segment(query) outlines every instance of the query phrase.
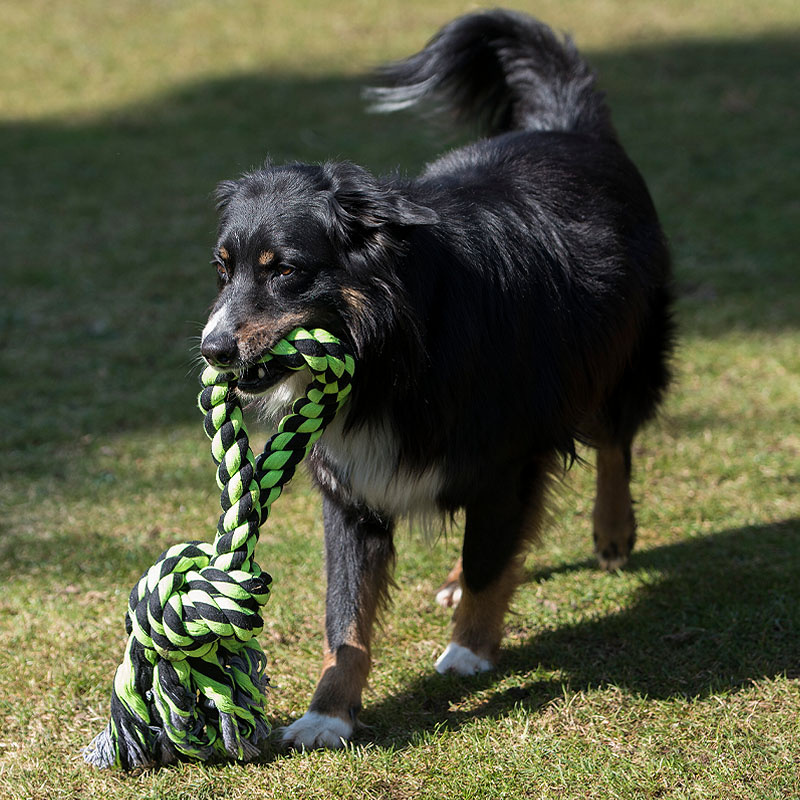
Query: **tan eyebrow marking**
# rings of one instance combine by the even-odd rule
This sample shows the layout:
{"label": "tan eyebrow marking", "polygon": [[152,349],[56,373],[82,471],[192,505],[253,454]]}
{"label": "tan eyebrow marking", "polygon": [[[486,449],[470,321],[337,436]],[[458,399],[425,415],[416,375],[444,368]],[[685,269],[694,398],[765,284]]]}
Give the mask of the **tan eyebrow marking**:
{"label": "tan eyebrow marking", "polygon": [[274,260],[275,256],[274,252],[270,250],[262,251],[259,256],[259,264],[262,266],[266,266],[270,264]]}
{"label": "tan eyebrow marking", "polygon": [[225,247],[220,247],[219,250],[219,255],[222,260],[225,261],[229,260],[230,256],[229,253]]}

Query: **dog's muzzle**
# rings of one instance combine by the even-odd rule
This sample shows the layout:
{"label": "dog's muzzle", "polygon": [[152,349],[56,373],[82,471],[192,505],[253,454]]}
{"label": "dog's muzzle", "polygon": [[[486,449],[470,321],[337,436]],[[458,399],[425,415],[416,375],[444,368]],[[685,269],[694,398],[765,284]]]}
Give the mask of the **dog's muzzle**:
{"label": "dog's muzzle", "polygon": [[285,377],[289,370],[275,361],[269,360],[247,366],[241,363],[238,345],[234,336],[228,333],[212,331],[202,339],[201,354],[210,365],[218,369],[236,373],[238,390],[246,394],[257,395],[268,390]]}

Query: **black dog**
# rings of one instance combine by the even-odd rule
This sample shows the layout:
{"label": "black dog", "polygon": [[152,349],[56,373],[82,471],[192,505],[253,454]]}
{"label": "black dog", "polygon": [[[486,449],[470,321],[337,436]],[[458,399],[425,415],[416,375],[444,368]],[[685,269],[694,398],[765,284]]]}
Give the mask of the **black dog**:
{"label": "black dog", "polygon": [[285,730],[284,742],[297,746],[339,746],[352,732],[370,664],[370,638],[376,611],[385,603],[393,558],[392,527],[400,515],[466,510],[462,556],[437,599],[456,606],[452,639],[435,668],[465,674],[489,669],[497,658],[504,618],[528,544],[536,538],[551,477],[574,458],[577,441],[597,447],[597,493],[593,516],[595,548],[602,565],[611,570],[625,561],[634,543],[635,523],[629,488],[632,439],[643,422],[652,416],[667,385],[672,334],[669,256],[646,185],[620,145],[592,73],[568,39],[562,42],[545,26],[519,13],[494,11],[462,17],[445,27],[423,51],[383,71],[387,87],[373,92],[386,111],[429,100],[461,119],[482,121],[487,137],[434,161],[418,179],[379,178],[350,163],[267,167],[219,186],[220,230],[215,256],[220,291],[200,346],[208,362],[240,372],[239,391],[286,401],[302,391],[302,379],[253,366],[266,350],[296,325],[324,327],[348,342],[358,356],[353,398],[314,448],[310,465],[323,496],[328,583],[323,672],[308,712]]}

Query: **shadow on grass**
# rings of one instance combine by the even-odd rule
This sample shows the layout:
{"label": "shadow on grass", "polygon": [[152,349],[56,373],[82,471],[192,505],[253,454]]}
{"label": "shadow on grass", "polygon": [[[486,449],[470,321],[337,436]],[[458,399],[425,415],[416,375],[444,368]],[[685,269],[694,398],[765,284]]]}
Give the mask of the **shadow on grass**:
{"label": "shadow on grass", "polygon": [[[110,583],[123,592],[125,597],[144,570],[149,567],[166,547],[178,543],[180,539],[164,542],[160,529],[154,528],[135,537],[127,536],[119,530],[105,532],[95,529],[73,533],[51,530],[42,535],[36,531],[25,531],[10,534],[0,521],[0,583],[39,576],[50,592],[60,592],[68,585],[95,586]],[[209,526],[209,530],[200,532],[213,538],[213,527]],[[184,535],[184,539],[195,539],[199,536]]]}
{"label": "shadow on grass", "polygon": [[[553,700],[563,697],[565,688],[570,692],[615,687],[628,694],[660,700],[697,699],[736,691],[756,681],[781,676],[800,677],[800,522],[800,518],[767,525],[741,528],[633,554],[626,572],[640,570],[664,576],[643,587],[632,605],[619,613],[538,633],[524,643],[504,648],[496,671],[466,678],[431,673],[407,685],[403,691],[367,705],[361,717],[366,726],[356,731],[354,743],[401,748],[414,745],[422,735],[437,730],[456,730],[478,718],[500,719],[519,706],[533,715]],[[532,583],[544,586],[556,576],[598,569],[593,558],[576,563],[530,573],[520,592],[530,591]],[[288,723],[284,717],[270,720],[276,730],[259,761],[265,764],[289,756],[278,744],[277,727]],[[484,697],[477,709],[471,699],[479,692]],[[223,762],[207,764],[212,769],[222,766]],[[559,678],[541,676],[558,671]]]}
{"label": "shadow on grass", "polygon": [[[4,221],[0,353],[6,365],[1,391],[5,417],[19,422],[2,428],[3,443],[16,452],[32,451],[39,470],[58,459],[51,445],[148,426],[168,426],[194,418],[193,352],[215,282],[208,261],[215,223],[210,195],[216,182],[261,162],[268,153],[277,161],[351,158],[381,172],[397,167],[413,171],[442,148],[442,138],[409,115],[379,117],[363,114],[358,80],[254,74],[210,81],[96,119],[0,123],[0,216]],[[798,291],[795,266],[799,210],[795,196],[800,160],[795,97],[798,36],[769,35],[751,40],[672,42],[616,52],[589,54],[609,97],[621,136],[649,181],[675,248],[679,283],[684,291],[683,330],[714,334],[735,326],[773,330],[797,326]],[[27,470],[27,462],[16,460],[13,468]]]}
{"label": "shadow on grass", "polygon": [[[630,694],[658,699],[693,698],[734,691],[756,680],[778,676],[800,677],[800,518],[773,524],[737,529],[636,554],[627,569],[657,571],[664,576],[641,590],[632,606],[619,613],[535,634],[530,640],[504,650],[497,671],[469,678],[432,674],[413,683],[401,693],[366,707],[363,717],[370,729],[358,737],[382,746],[403,746],[411,743],[418,734],[440,726],[453,730],[478,717],[500,718],[519,704],[532,712],[563,694],[565,685],[572,692],[613,685]],[[533,679],[492,693],[492,687],[504,679],[535,670],[559,671],[560,679]],[[530,576],[530,580],[544,585],[556,573],[597,568],[589,561]],[[459,709],[461,703],[480,690],[489,696],[479,708]]]}

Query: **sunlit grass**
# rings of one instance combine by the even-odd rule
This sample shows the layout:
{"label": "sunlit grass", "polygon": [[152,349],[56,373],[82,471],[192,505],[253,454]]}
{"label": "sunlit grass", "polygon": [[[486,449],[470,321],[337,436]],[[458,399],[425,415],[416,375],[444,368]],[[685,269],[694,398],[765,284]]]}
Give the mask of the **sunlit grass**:
{"label": "sunlit grass", "polygon": [[[130,586],[163,548],[182,540],[212,537],[219,504],[208,446],[195,405],[197,338],[214,287],[208,257],[215,223],[211,193],[216,182],[262,161],[346,157],[378,170],[415,169],[442,148],[442,135],[409,117],[365,117],[359,95],[363,74],[377,62],[413,51],[467,4],[342,2],[55,2],[1,3],[0,126],[0,208],[4,256],[0,276],[0,337],[3,464],[0,501],[0,794],[8,798],[541,797],[785,798],[799,795],[800,533],[800,298],[796,262],[800,230],[797,77],[800,13],[794,2],[637,4],[615,0],[516,4],[573,33],[598,69],[623,140],[648,179],[675,252],[681,338],[675,362],[676,382],[661,415],[636,442],[634,487],[640,525],[638,547],[626,570],[610,577],[595,569],[590,547],[592,468],[576,464],[559,490],[551,529],[527,562],[527,581],[515,600],[498,671],[469,680],[436,676],[431,665],[448,638],[448,616],[431,601],[435,588],[458,553],[458,526],[430,544],[418,531],[400,531],[394,607],[382,623],[360,731],[345,752],[286,755],[271,745],[259,765],[185,765],[136,776],[90,770],[79,751],[105,723],[112,676],[125,642],[122,620]],[[319,502],[302,475],[277,503],[261,537],[257,558],[276,578],[262,636],[273,684],[270,712],[277,727],[303,712],[319,668],[323,583]]]}

